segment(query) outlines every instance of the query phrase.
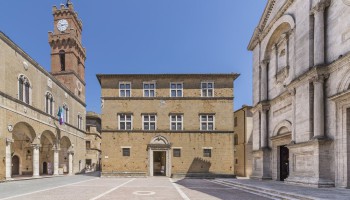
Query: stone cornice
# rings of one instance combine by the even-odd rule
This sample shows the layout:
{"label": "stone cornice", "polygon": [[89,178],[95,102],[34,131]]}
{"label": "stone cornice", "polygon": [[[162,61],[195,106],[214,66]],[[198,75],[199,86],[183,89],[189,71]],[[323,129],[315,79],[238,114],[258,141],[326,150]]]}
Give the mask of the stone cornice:
{"label": "stone cornice", "polygon": [[262,101],[257,104],[253,107],[251,111],[254,113],[260,111],[266,111],[270,110],[271,102],[272,101],[265,100],[267,101]]}
{"label": "stone cornice", "polygon": [[270,140],[279,140],[287,138],[291,138],[292,137],[291,133],[287,133],[287,134],[278,135],[270,137]]}
{"label": "stone cornice", "polygon": [[234,98],[232,97],[101,97],[101,99],[106,100],[144,100],[149,100],[147,101],[156,100],[177,100],[181,101],[186,100],[194,100],[211,101],[224,100],[233,101]]}
{"label": "stone cornice", "polygon": [[85,87],[86,85],[85,81],[81,79],[79,75],[74,71],[63,71],[59,72],[52,73],[50,74],[54,76],[69,75],[74,75],[77,79],[78,77],[79,82],[80,81]]}
{"label": "stone cornice", "polygon": [[151,78],[155,79],[160,78],[178,78],[182,77],[187,78],[200,77],[204,77],[209,78],[207,77],[220,78],[229,78],[233,79],[233,81],[237,79],[240,75],[241,74],[233,73],[228,73],[216,74],[212,73],[214,74],[98,74],[96,75],[101,85],[101,79],[104,78],[131,78],[129,79],[136,78]]}
{"label": "stone cornice", "polygon": [[273,25],[285,12],[294,1],[295,0],[286,0],[286,2],[274,17],[270,22],[268,25],[267,22],[269,19],[272,10],[274,5],[275,5],[276,0],[270,0],[265,8],[265,9],[258,25],[253,34],[248,46],[248,50],[251,51],[255,48],[258,43],[262,41],[264,37],[268,34],[271,29]]}
{"label": "stone cornice", "polygon": [[177,134],[175,133],[182,134],[190,133],[207,134],[232,134],[234,133],[233,129],[232,131],[222,131],[218,130],[212,131],[191,130],[174,131],[168,130],[154,130],[150,131],[142,130],[123,130],[104,129],[102,130],[102,134],[105,133],[150,133],[148,134],[157,133],[172,133]]}
{"label": "stone cornice", "polygon": [[304,142],[296,143],[287,145],[287,147],[291,149],[292,148],[299,148],[307,146],[316,145],[318,145],[332,142],[333,140],[330,138],[321,138],[319,139],[314,139]]}
{"label": "stone cornice", "polygon": [[16,44],[7,36],[2,32],[0,30],[0,39],[2,40],[12,48],[18,53],[26,59],[26,61],[30,62],[33,66],[46,76],[50,78],[53,82],[70,96],[78,102],[85,107],[86,107],[86,104],[75,95],[64,85],[60,82],[53,76],[42,67],[33,59],[23,50]]}
{"label": "stone cornice", "polygon": [[323,78],[328,77],[328,68],[325,64],[324,66],[318,66],[311,68],[311,69],[300,76],[294,79],[287,87],[287,89],[292,89],[297,87],[306,82],[312,82],[320,78]]}

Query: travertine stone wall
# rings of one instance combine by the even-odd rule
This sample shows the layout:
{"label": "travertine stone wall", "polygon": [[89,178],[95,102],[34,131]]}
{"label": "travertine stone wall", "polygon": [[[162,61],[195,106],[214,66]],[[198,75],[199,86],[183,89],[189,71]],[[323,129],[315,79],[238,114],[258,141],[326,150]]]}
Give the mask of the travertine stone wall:
{"label": "travertine stone wall", "polygon": [[[131,173],[142,173],[149,176],[150,166],[149,145],[153,139],[159,136],[166,138],[170,145],[170,155],[171,175],[194,173],[233,175],[233,80],[238,76],[234,74],[214,75],[210,74],[182,75],[97,75],[101,84],[103,104],[102,113],[102,170],[103,174],[117,173],[119,175],[126,172]],[[142,114],[155,113],[157,117],[157,129],[153,131],[142,131]],[[205,113],[215,115],[215,131],[200,131],[200,115]],[[118,114],[129,113],[133,115],[133,129],[129,131],[118,130]],[[170,116],[173,113],[183,114],[183,131],[170,131]],[[201,81],[214,81],[214,97],[201,97]],[[156,97],[143,97],[143,82],[155,81],[156,85]],[[170,97],[170,82],[183,82],[183,97]],[[119,82],[131,82],[131,97],[119,97]],[[122,156],[122,147],[131,147],[131,157]],[[212,157],[203,157],[203,148],[212,148]],[[173,157],[173,148],[181,148],[181,157]]]}
{"label": "travertine stone wall", "polygon": [[[41,143],[41,138],[44,132],[52,133],[57,141],[63,137],[68,137],[74,150],[73,165],[74,173],[78,172],[82,170],[85,162],[85,127],[83,124],[82,129],[78,129],[78,117],[79,113],[85,120],[85,103],[81,101],[63,85],[41,67],[21,49],[7,37],[2,33],[0,33],[0,49],[1,55],[0,64],[2,82],[0,89],[0,125],[1,123],[0,135],[1,141],[6,141],[6,139],[13,139],[13,135],[16,131],[9,131],[8,126],[16,129],[16,125],[25,124],[28,128],[33,136],[31,143]],[[18,99],[18,78],[21,74],[25,75],[29,80],[31,85],[30,104],[26,104]],[[69,108],[69,122],[64,125],[59,125],[57,121],[58,106],[63,106],[64,102]],[[54,100],[54,106],[53,115],[45,114],[45,98],[46,92],[52,93]],[[53,151],[49,150],[45,156],[39,151],[40,160],[39,158],[40,174],[42,171],[42,163],[46,161],[52,162],[53,156]],[[34,166],[28,161],[20,154],[24,152],[18,152],[22,169],[26,169],[28,164],[28,172]],[[0,156],[5,159],[5,148],[6,142],[1,142],[0,149]],[[5,173],[6,167],[0,167],[1,180],[5,178]],[[13,145],[12,152],[16,153],[20,150]],[[0,164],[5,166],[5,163]]]}
{"label": "travertine stone wall", "polygon": [[[279,181],[278,160],[279,146],[286,145],[289,149],[289,176],[285,181],[319,187],[349,187],[350,183],[348,173],[350,168],[349,155],[343,150],[349,148],[350,141],[347,121],[350,115],[347,111],[350,106],[349,97],[350,74],[349,70],[350,32],[350,7],[346,0],[319,0],[305,1],[301,0],[283,1],[269,0],[248,48],[253,52],[253,101],[254,107],[253,126],[253,177],[258,178],[271,178]],[[285,55],[287,55],[287,67],[283,69],[278,68],[282,62]],[[272,140],[282,136],[286,138],[274,145]],[[261,138],[265,132],[265,120],[267,125],[267,138]],[[279,51],[282,47],[287,37],[285,51]],[[262,92],[268,90],[267,99],[263,99],[264,95]],[[267,73],[263,72],[265,64],[268,63]],[[267,147],[262,146],[265,139],[268,143]],[[267,121],[263,114],[267,110]],[[271,162],[264,162],[263,158],[268,161],[271,156]],[[266,85],[265,79],[269,80]],[[308,177],[307,181],[304,177]]]}

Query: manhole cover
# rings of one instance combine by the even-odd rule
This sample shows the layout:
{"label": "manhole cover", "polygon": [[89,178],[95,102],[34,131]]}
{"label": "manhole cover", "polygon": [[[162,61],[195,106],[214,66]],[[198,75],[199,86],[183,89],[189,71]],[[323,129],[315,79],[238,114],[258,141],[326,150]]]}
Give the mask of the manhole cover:
{"label": "manhole cover", "polygon": [[146,196],[153,195],[156,193],[152,191],[136,191],[132,193],[135,195],[141,195]]}

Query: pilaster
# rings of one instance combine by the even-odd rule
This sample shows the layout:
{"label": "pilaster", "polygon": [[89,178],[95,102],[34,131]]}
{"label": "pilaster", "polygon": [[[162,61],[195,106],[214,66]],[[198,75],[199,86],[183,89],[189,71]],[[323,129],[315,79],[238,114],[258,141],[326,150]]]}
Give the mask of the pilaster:
{"label": "pilaster", "polygon": [[263,101],[267,100],[268,96],[268,90],[267,86],[268,80],[267,70],[268,62],[270,61],[265,60],[263,61],[262,61],[260,65],[261,77],[261,81],[260,85],[261,89],[261,99],[259,100]]}
{"label": "pilaster", "polygon": [[325,136],[324,129],[324,124],[325,120],[324,115],[324,111],[325,107],[324,102],[324,76],[317,76],[313,79],[314,87],[314,138],[322,138]]}
{"label": "pilaster", "polygon": [[325,9],[330,5],[330,1],[328,0],[320,0],[313,8],[311,12],[314,16],[314,65],[316,66],[323,65],[325,61],[325,32],[324,13]]}

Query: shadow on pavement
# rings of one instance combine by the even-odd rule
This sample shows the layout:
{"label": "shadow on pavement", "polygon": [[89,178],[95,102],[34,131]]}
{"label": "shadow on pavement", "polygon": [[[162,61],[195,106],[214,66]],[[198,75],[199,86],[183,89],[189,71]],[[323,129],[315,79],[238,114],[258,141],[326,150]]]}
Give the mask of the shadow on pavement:
{"label": "shadow on pavement", "polygon": [[96,177],[100,177],[101,176],[101,172],[100,171],[96,171],[94,172],[90,172],[78,174],[76,175],[81,176],[87,176]]}
{"label": "shadow on pavement", "polygon": [[218,199],[242,200],[247,199],[261,200],[270,199],[265,197],[264,197],[249,193],[248,193],[244,191],[235,189],[231,187],[218,184],[212,182],[208,179],[198,179],[184,178],[186,179],[177,180],[175,183],[185,188],[181,189],[186,193],[186,191],[190,190],[202,193]]}

